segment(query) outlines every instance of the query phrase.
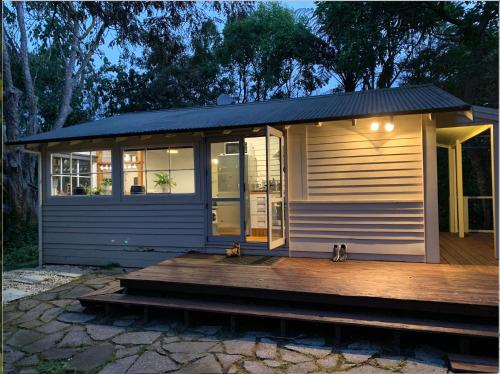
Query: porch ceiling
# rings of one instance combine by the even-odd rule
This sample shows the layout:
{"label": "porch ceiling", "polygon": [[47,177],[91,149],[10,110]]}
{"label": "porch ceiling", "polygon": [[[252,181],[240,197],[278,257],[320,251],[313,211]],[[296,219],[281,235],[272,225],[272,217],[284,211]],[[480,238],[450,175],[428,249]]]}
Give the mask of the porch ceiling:
{"label": "porch ceiling", "polygon": [[489,125],[475,125],[473,126],[464,126],[454,127],[440,128],[436,129],[437,137],[437,143],[443,145],[455,145],[456,141],[463,142],[489,129]]}

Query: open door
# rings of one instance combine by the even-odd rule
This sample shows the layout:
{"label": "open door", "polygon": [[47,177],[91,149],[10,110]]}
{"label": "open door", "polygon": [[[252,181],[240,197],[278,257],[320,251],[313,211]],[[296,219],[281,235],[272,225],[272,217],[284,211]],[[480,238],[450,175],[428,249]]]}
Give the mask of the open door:
{"label": "open door", "polygon": [[283,140],[283,133],[277,129],[267,126],[266,133],[266,142],[267,172],[266,176],[267,182],[267,232],[269,249],[271,250],[280,246],[284,245],[285,241],[284,204],[284,183]]}

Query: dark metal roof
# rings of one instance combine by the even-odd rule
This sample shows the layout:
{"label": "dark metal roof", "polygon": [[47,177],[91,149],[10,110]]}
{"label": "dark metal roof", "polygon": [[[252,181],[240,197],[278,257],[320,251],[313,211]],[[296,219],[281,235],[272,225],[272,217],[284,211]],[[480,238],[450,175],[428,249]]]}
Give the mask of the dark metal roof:
{"label": "dark metal roof", "polygon": [[93,138],[153,134],[169,132],[194,131],[251,126],[274,125],[357,118],[394,114],[405,114],[459,110],[468,110],[470,105],[433,85],[419,85],[385,89],[299,98],[240,104],[128,113],[22,138],[9,144],[41,143],[51,141],[62,141]]}

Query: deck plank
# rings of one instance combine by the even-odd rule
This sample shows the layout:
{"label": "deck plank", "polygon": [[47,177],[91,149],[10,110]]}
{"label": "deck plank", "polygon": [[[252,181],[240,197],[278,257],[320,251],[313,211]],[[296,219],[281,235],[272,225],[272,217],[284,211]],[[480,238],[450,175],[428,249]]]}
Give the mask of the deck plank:
{"label": "deck plank", "polygon": [[350,297],[367,297],[408,301],[436,302],[469,305],[498,306],[498,267],[483,265],[466,266],[442,264],[427,264],[363,261],[350,261],[343,263],[334,263],[328,260],[303,258],[286,258],[270,266],[253,266],[228,264],[216,262],[223,256],[199,255],[195,258],[184,256],[170,259],[120,277],[121,280],[146,281],[182,284],[215,286],[225,288],[243,288],[257,290],[275,290],[279,291]]}

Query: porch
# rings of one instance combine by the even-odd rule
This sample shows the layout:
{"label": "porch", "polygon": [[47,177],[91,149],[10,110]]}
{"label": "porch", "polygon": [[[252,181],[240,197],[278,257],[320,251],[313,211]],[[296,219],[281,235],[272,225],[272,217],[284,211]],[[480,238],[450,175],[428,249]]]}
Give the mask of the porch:
{"label": "porch", "polygon": [[455,233],[441,232],[439,237],[441,264],[464,265],[487,265],[498,266],[498,259],[495,258],[494,237],[493,233],[483,233],[479,232],[469,233],[462,238]]}
{"label": "porch", "polygon": [[94,292],[79,298],[83,305],[93,307],[104,306],[107,313],[112,312],[114,306],[138,307],[144,310],[146,320],[151,309],[183,310],[188,323],[190,311],[229,315],[232,328],[237,316],[273,318],[280,320],[282,333],[286,335],[286,321],[295,320],[336,325],[336,334],[340,335],[340,325],[388,329],[397,333],[401,331],[422,332],[480,338],[498,338],[498,267],[483,265],[468,267],[454,265],[387,262],[350,261],[343,263],[335,263],[325,259],[295,258],[265,258],[253,265],[238,264],[228,260],[223,256],[190,253],[176,258],[164,261],[119,277],[120,286]]}

